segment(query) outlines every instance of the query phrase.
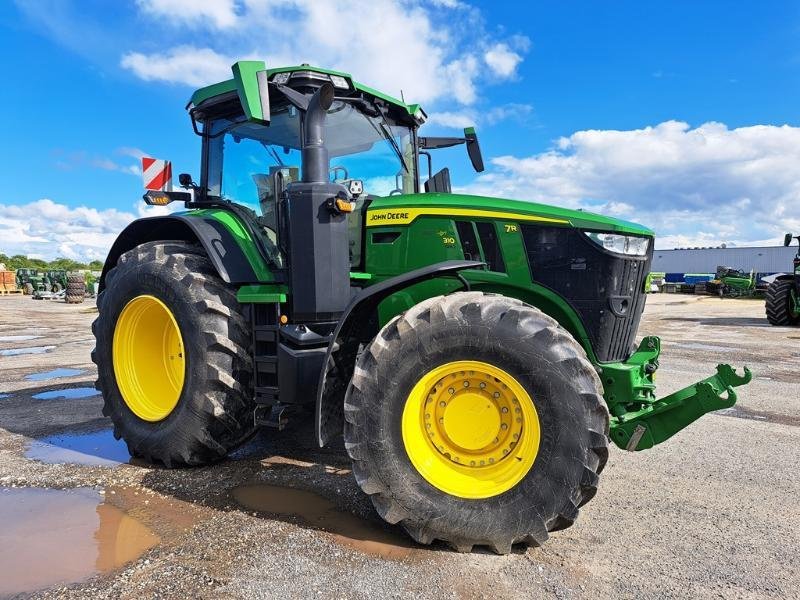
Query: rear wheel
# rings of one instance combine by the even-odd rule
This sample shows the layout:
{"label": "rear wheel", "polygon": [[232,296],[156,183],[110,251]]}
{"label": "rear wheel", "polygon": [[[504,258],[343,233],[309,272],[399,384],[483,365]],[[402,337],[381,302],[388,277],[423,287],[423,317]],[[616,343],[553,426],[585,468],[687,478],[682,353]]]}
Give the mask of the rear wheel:
{"label": "rear wheel", "polygon": [[24,295],[32,295],[34,291],[34,287],[33,286],[30,282],[26,282],[23,286],[23,291]]}
{"label": "rear wheel", "polygon": [[219,278],[201,248],[182,242],[149,242],[126,252],[106,276],[104,291],[98,297],[99,315],[93,326],[97,344],[92,356],[98,367],[97,388],[104,393],[104,413],[113,420],[115,436],[125,440],[132,455],[172,466],[204,464],[222,458],[255,432],[252,400],[249,393],[252,370],[249,329],[237,303],[235,292]]}
{"label": "rear wheel", "polygon": [[508,552],[514,543],[542,544],[550,532],[570,526],[578,515],[578,508],[593,497],[607,454],[608,413],[603,402],[597,374],[579,344],[549,316],[512,298],[469,292],[426,300],[386,325],[359,358],[345,401],[345,444],[353,461],[355,477],[384,519],[401,525],[421,544],[441,539],[466,552],[476,545],[486,545],[500,553]]}
{"label": "rear wheel", "polygon": [[800,312],[796,312],[794,309],[796,305],[795,290],[795,281],[787,279],[775,280],[769,287],[766,294],[765,308],[767,317],[770,324],[778,326],[790,326],[800,324]]}

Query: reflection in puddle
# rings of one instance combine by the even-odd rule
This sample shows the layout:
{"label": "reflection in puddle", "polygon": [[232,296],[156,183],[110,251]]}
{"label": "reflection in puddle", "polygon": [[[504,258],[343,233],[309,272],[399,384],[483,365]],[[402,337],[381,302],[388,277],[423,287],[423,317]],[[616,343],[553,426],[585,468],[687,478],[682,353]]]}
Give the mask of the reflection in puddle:
{"label": "reflection in puddle", "polygon": [[110,571],[136,559],[159,542],[159,537],[147,527],[115,506],[103,501],[102,496],[93,489],[56,490],[27,488],[0,488],[0,564],[0,596],[30,592],[59,584],[81,581],[99,573]]}
{"label": "reflection in puddle", "polygon": [[337,542],[367,554],[393,559],[401,559],[410,555],[415,547],[409,539],[385,530],[377,524],[365,521],[352,514],[338,510],[332,502],[314,493],[293,488],[262,484],[238,486],[231,491],[237,503],[249,510],[270,513],[280,516],[298,518],[312,527],[331,533]]}
{"label": "reflection in puddle", "polygon": [[130,461],[130,456],[125,442],[114,438],[112,430],[107,429],[89,433],[70,433],[51,436],[33,441],[30,445],[26,453],[27,458],[50,464],[77,464],[93,466],[108,466],[112,467]]}
{"label": "reflection in puddle", "polygon": [[716,411],[715,414],[731,417],[760,421],[798,427],[800,424],[800,417],[766,411],[753,410],[739,405],[733,407]]}
{"label": "reflection in puddle", "polygon": [[15,348],[3,350],[0,350],[0,356],[13,356],[29,354],[41,354],[53,350],[56,346],[38,346],[40,347],[19,348]]}
{"label": "reflection in puddle", "polygon": [[4,399],[10,397],[10,394],[4,393],[0,393],[0,399]]}
{"label": "reflection in puddle", "polygon": [[64,399],[74,399],[85,398],[95,396],[101,393],[93,387],[82,387],[80,388],[71,388],[48,391],[49,392],[43,392],[33,395],[33,398],[39,400]]}
{"label": "reflection in puddle", "polygon": [[28,375],[25,379],[31,381],[41,381],[51,379],[76,376],[82,374],[86,371],[82,369],[62,368],[58,368],[50,371]]}
{"label": "reflection in puddle", "polygon": [[0,343],[5,342],[11,342],[28,341],[40,338],[43,336],[33,335],[13,335],[11,336],[0,336]]}

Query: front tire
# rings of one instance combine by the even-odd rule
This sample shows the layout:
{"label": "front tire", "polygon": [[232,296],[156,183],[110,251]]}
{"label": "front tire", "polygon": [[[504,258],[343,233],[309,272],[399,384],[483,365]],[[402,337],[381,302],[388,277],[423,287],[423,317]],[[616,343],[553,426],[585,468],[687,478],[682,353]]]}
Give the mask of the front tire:
{"label": "front tire", "polygon": [[345,400],[345,443],[357,482],[386,521],[401,524],[416,541],[426,544],[441,538],[459,551],[470,551],[474,545],[485,545],[499,553],[508,553],[514,543],[540,545],[550,532],[572,525],[580,507],[596,494],[598,475],[607,461],[609,417],[598,376],[579,344],[549,316],[517,300],[473,291],[428,299],[387,324],[359,357]]}
{"label": "front tire", "polygon": [[792,293],[795,288],[795,281],[788,279],[775,280],[769,287],[766,294],[765,307],[767,319],[771,325],[778,326],[791,326],[800,324],[800,313],[793,312],[793,304]]}
{"label": "front tire", "polygon": [[106,276],[104,289],[97,298],[99,316],[92,326],[97,345],[91,356],[98,368],[97,388],[104,394],[103,413],[113,420],[115,437],[124,439],[132,455],[167,466],[200,465],[220,460],[255,432],[250,384],[252,376],[249,329],[236,300],[235,291],[221,280],[200,247],[182,242],[160,241],[143,244],[123,254]]}

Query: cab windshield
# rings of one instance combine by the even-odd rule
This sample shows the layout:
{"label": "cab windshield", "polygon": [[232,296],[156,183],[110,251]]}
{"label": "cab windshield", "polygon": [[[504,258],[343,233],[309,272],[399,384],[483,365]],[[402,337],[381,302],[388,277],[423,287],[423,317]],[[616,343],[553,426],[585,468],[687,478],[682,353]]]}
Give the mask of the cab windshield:
{"label": "cab windshield", "polygon": [[[218,119],[208,124],[206,131],[213,138],[209,140],[207,182],[208,194],[249,207],[263,218],[264,225],[274,230],[275,204],[274,190],[275,172],[280,171],[285,183],[299,180],[301,175],[301,113],[292,106],[273,109],[269,126]],[[344,183],[355,178],[363,181],[364,191],[361,198],[414,192],[416,177],[411,129],[378,116],[371,116],[351,102],[335,101],[327,113],[325,129],[325,142],[330,158],[330,181]]]}

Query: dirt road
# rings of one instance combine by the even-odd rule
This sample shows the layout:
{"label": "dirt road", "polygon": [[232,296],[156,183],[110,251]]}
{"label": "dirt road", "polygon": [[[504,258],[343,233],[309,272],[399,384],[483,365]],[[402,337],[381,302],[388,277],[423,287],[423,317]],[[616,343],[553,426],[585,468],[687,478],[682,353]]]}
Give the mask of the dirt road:
{"label": "dirt road", "polygon": [[423,548],[412,545],[399,529],[382,524],[353,480],[348,459],[340,448],[320,450],[313,443],[310,423],[298,422],[283,432],[265,431],[228,461],[203,469],[167,471],[130,461],[123,443],[114,440],[93,385],[96,370],[91,362],[93,306],[34,301],[27,297],[0,298],[0,596],[31,593],[45,597],[151,597],[378,598],[415,596],[425,598],[522,597],[597,598],[797,597],[800,593],[800,510],[796,504],[800,491],[800,329],[768,327],[761,302],[663,295],[650,297],[640,333],[662,335],[663,350],[658,382],[663,395],[712,374],[717,361],[752,367],[755,381],[741,390],[738,408],[708,416],[654,450],[633,454],[613,449],[596,498],[583,509],[575,527],[553,534],[545,546],[498,557],[490,553],[457,554],[442,546]]}

